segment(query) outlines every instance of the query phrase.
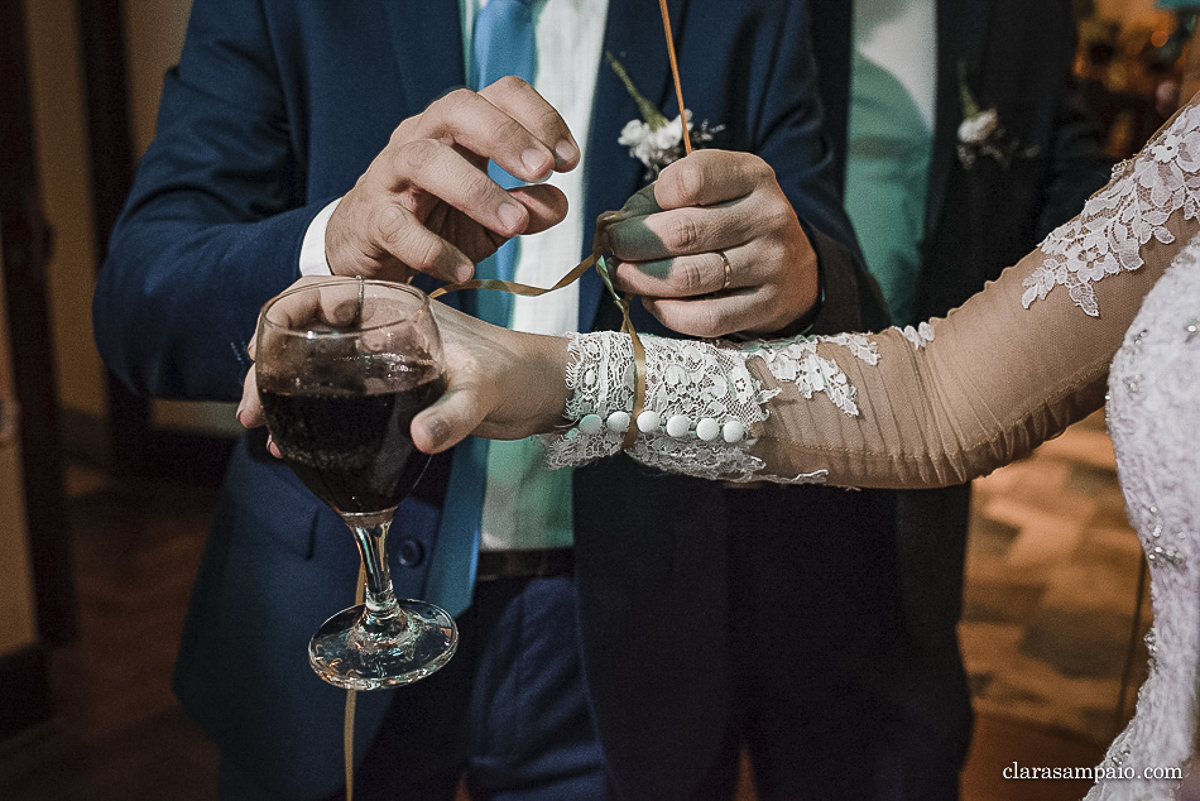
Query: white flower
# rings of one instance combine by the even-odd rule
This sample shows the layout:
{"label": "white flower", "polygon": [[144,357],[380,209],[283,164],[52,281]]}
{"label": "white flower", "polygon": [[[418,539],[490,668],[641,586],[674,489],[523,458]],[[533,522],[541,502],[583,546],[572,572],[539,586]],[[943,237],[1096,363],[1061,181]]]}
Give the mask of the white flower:
{"label": "white flower", "polygon": [[610,53],[605,52],[606,59],[638,107],[642,118],[631,120],[624,126],[618,139],[618,143],[629,148],[630,155],[638,159],[646,168],[646,176],[648,180],[655,178],[661,169],[684,155],[684,125],[686,124],[691,144],[701,146],[712,140],[714,135],[722,126],[709,128],[707,122],[702,123],[699,130],[693,130],[691,111],[687,109],[673,120],[668,120],[637,88],[621,63]]}
{"label": "white flower", "polygon": [[965,144],[983,144],[995,133],[999,125],[999,116],[995,107],[980,112],[963,120],[958,129],[958,140]]}
{"label": "white flower", "polygon": [[691,123],[691,110],[685,110],[685,114],[669,120],[664,119],[656,124],[636,119],[630,121],[624,126],[618,139],[618,143],[629,148],[630,155],[638,159],[647,169],[648,176],[653,177],[666,166],[684,155],[683,138],[683,127],[686,120],[693,144],[702,145],[712,140],[713,134],[721,128],[709,128],[707,123],[702,124],[699,130],[695,130]]}
{"label": "white flower", "polygon": [[1007,170],[1015,154],[1028,159],[1035,157],[1039,151],[1037,147],[1022,148],[1018,139],[1007,132],[1001,123],[998,110],[994,107],[982,109],[970,89],[967,79],[967,68],[965,62],[959,61],[959,87],[963,113],[963,119],[957,130],[957,153],[961,164],[969,171],[982,156],[995,160],[1001,168]]}
{"label": "white flower", "polygon": [[[681,117],[679,116],[657,129],[650,129],[649,138],[652,146],[659,151],[668,151],[681,143],[683,136],[683,123]],[[691,129],[691,110],[684,110],[687,117],[689,132]]]}
{"label": "white flower", "polygon": [[648,124],[640,120],[635,119],[628,122],[623,128],[618,139],[618,143],[625,146],[636,146],[648,137],[650,129]]}

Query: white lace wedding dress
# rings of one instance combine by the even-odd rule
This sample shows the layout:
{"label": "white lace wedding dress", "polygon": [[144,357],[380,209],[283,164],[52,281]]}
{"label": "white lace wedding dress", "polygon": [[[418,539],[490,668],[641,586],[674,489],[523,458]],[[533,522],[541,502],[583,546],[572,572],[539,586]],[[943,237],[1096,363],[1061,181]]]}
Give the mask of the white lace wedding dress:
{"label": "white lace wedding dress", "polygon": [[578,334],[570,344],[568,416],[578,424],[547,440],[548,459],[555,465],[575,465],[619,451],[627,425],[642,429],[629,454],[653,467],[715,479],[827,483],[845,486],[920,487],[959,483],[1028,453],[1033,447],[1108,401],[1108,419],[1128,511],[1150,563],[1155,625],[1149,639],[1152,666],[1132,721],[1108,750],[1088,799],[1173,799],[1179,781],[1157,777],[1186,765],[1194,753],[1200,637],[1200,222],[1200,107],[1184,108],[1137,156],[1116,168],[1111,184],[1091,198],[1080,216],[1053,233],[1041,246],[950,316],[911,329],[736,345],[646,338],[646,412],[632,422],[634,371],[630,339],[617,333]]}
{"label": "white lace wedding dress", "polygon": [[1200,445],[1200,332],[1200,244],[1193,238],[1146,299],[1112,365],[1107,416],[1130,521],[1139,533],[1151,570],[1151,590],[1155,622],[1147,641],[1151,657],[1150,676],[1140,690],[1136,716],[1110,747],[1101,768],[1136,778],[1100,782],[1087,797],[1092,800],[1175,798],[1168,782],[1143,779],[1146,767],[1184,767],[1194,750],[1197,703],[1197,674],[1200,657]]}

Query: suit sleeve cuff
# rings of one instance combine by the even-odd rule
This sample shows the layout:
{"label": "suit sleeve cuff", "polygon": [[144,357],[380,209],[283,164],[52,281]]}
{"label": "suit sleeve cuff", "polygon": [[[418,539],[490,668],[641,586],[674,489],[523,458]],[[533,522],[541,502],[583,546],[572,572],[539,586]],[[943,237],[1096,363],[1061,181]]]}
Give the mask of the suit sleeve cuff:
{"label": "suit sleeve cuff", "polygon": [[830,334],[851,331],[878,331],[888,326],[890,322],[879,286],[863,265],[853,250],[812,228],[804,226],[817,255],[820,286],[817,304],[806,314],[781,332],[783,336],[801,334]]}

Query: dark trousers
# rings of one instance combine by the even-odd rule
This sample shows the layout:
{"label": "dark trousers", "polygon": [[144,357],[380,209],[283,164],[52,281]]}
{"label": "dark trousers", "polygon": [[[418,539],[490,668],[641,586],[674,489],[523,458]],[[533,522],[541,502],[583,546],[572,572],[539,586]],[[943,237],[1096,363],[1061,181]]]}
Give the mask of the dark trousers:
{"label": "dark trousers", "polygon": [[[354,801],[450,801],[465,770],[472,801],[562,801],[602,801],[609,797],[600,752],[583,691],[577,636],[577,604],[573,578],[507,579],[479,583],[472,606],[459,618],[460,646],[454,658],[439,672],[410,686],[396,689],[381,727],[356,772]],[[221,766],[220,797],[224,801],[280,801],[264,792],[225,759]]]}
{"label": "dark trousers", "polygon": [[[914,637],[903,598],[893,492],[852,492],[816,487],[788,488],[768,485],[756,490],[729,490],[729,573],[732,638],[742,716],[738,725],[741,742],[749,751],[760,801],[952,801],[957,798],[965,733],[946,725],[942,709],[968,710],[965,682],[939,677],[924,647]],[[785,603],[764,602],[763,598],[786,599]],[[948,638],[955,643],[952,621]]]}
{"label": "dark trousers", "polygon": [[[937,710],[965,706],[964,686],[941,678],[913,637],[903,603],[892,494],[768,486],[756,491],[729,490],[729,608],[738,715],[728,736],[728,764],[713,773],[725,778],[707,785],[703,801],[728,801],[740,746],[750,751],[760,801],[950,801],[956,799],[965,741]],[[474,605],[460,618],[461,650],[440,673],[396,692],[380,732],[357,771],[356,801],[449,801],[465,769],[473,799],[586,800],[616,798],[607,786],[581,679],[575,587],[570,578],[529,581],[505,580],[480,584]],[[234,771],[224,771],[222,801],[266,801],[270,797],[236,791]]]}

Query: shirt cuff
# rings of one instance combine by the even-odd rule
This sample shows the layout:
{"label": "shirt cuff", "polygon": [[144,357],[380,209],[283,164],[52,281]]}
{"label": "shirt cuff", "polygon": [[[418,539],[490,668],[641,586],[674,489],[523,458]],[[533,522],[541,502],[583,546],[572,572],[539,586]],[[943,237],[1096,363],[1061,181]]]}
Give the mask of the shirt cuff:
{"label": "shirt cuff", "polygon": [[325,236],[328,223],[341,198],[339,198],[325,205],[311,221],[303,239],[299,257],[299,275],[304,276],[329,276],[333,274],[325,254]]}

